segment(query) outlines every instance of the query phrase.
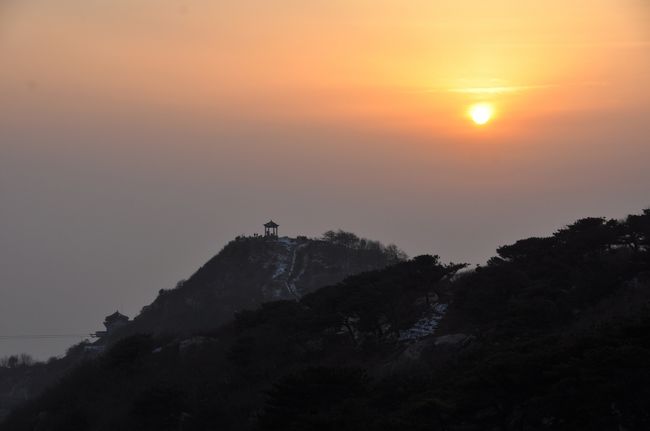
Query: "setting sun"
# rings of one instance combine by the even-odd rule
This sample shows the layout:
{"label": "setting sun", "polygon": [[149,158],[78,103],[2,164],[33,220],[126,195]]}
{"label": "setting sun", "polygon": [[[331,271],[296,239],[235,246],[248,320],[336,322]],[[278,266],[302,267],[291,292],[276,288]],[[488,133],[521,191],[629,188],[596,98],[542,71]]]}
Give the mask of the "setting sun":
{"label": "setting sun", "polygon": [[493,106],[489,104],[485,103],[480,103],[471,106],[469,110],[469,114],[473,122],[478,125],[483,125],[490,121],[493,116],[494,112]]}
{"label": "setting sun", "polygon": [[485,429],[650,430],[650,141],[650,0],[102,0],[0,0],[0,73],[0,431],[54,430],[241,429],[252,431],[332,429],[467,431]]}

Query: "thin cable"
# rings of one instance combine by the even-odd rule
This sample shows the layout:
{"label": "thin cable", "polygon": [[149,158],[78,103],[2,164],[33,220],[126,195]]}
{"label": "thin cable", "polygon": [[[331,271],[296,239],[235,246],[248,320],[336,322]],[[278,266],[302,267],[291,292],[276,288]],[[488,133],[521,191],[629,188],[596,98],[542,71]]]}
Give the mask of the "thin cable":
{"label": "thin cable", "polygon": [[76,338],[91,337],[92,334],[85,333],[87,334],[35,334],[27,335],[29,334],[17,335],[0,335],[0,341],[16,340],[27,339],[53,339],[72,338]]}

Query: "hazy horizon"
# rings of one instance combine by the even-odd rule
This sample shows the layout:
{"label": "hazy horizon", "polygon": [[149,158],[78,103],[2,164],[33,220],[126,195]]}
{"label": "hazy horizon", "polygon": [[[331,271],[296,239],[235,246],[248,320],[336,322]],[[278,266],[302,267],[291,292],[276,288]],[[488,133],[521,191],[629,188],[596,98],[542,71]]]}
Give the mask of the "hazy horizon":
{"label": "hazy horizon", "polygon": [[[236,235],[257,233],[270,217],[280,224],[280,234],[317,236],[329,229],[344,229],[369,238],[396,244],[411,256],[424,253],[439,254],[444,261],[483,263],[500,246],[526,237],[545,235],[584,216],[620,217],[650,207],[650,80],[650,6],[645,1],[499,2],[364,1],[266,2],[247,0],[235,3],[168,0],[85,2],[76,0],[0,3],[0,52],[7,61],[0,70],[0,194],[3,222],[0,231],[0,335],[90,333],[101,328],[103,317],[118,309],[132,318],[163,289],[189,276]],[[0,340],[0,355],[27,352],[41,358],[62,353],[74,340]],[[476,126],[466,115],[470,105],[480,102],[494,106],[493,118],[484,126]]]}

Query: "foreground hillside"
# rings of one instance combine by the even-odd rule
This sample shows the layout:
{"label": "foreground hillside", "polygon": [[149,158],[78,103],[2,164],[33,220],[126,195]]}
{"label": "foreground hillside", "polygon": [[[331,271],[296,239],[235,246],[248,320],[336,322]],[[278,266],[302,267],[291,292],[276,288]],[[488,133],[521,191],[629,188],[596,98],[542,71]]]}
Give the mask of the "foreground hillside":
{"label": "foreground hillside", "polygon": [[121,340],[103,355],[85,362],[42,396],[15,411],[0,429],[5,430],[387,430],[650,430],[650,254],[650,210],[622,221],[594,218],[581,220],[547,238],[530,238],[498,249],[498,256],[472,271],[460,271],[464,265],[443,264],[437,256],[422,256],[379,270],[353,276],[341,282],[294,299],[266,303],[256,310],[239,313],[235,321],[213,331],[199,331],[183,337],[140,334]]}

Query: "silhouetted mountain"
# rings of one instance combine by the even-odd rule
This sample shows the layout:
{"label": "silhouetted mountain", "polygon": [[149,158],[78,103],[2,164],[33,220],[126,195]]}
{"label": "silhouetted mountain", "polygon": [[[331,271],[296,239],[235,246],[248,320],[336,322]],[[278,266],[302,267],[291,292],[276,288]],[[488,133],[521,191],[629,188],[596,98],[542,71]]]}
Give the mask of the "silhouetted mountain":
{"label": "silhouetted mountain", "polygon": [[167,334],[177,337],[199,331],[213,330],[233,318],[236,311],[257,307],[264,302],[282,299],[296,300],[319,287],[337,283],[349,275],[383,267],[405,259],[405,255],[395,246],[385,246],[378,242],[364,239],[345,231],[327,231],[321,239],[274,237],[238,237],[227,245],[186,281],[180,282],[174,290],[161,290],[154,303],[145,307],[133,321],[116,312],[106,318],[106,330],[98,333],[101,338],[93,344],[83,343],[69,350],[65,358],[49,360],[47,364],[0,366],[0,420],[7,410],[33,397],[49,386],[80,361],[101,351],[103,347],[131,334]]}
{"label": "silhouetted mountain", "polygon": [[233,318],[235,311],[258,308],[262,303],[277,300],[296,300],[320,287],[337,283],[349,275],[381,268],[405,259],[405,255],[394,246],[385,247],[378,242],[362,239],[351,233],[330,231],[325,234],[324,239],[261,237],[240,237],[226,245],[222,251],[210,260],[186,281],[180,282],[176,288],[171,290],[162,290],[152,304],[143,308],[141,312],[131,323],[116,331],[108,338],[112,340],[121,338],[128,334],[144,333],[177,335],[213,329]]}
{"label": "silhouetted mountain", "polygon": [[237,314],[235,320],[213,331],[197,332],[189,336],[139,334],[118,341],[104,354],[86,361],[39,398],[17,409],[0,428],[13,431],[32,430],[368,430],[627,430],[650,429],[650,302],[650,210],[621,221],[593,218],[580,220],[547,238],[530,238],[498,249],[498,256],[474,270],[460,271],[464,265],[443,264],[437,256],[422,256],[378,270],[362,273],[304,295],[300,300],[278,300]]}

